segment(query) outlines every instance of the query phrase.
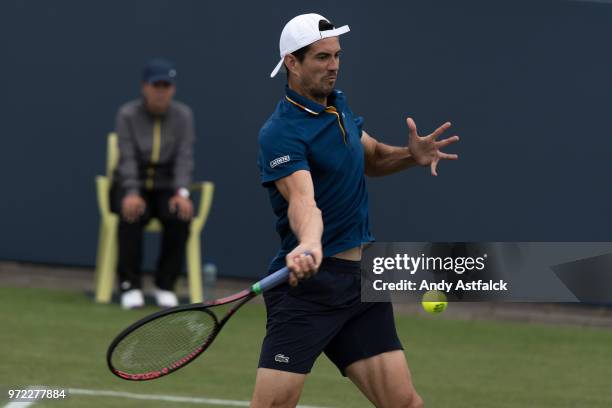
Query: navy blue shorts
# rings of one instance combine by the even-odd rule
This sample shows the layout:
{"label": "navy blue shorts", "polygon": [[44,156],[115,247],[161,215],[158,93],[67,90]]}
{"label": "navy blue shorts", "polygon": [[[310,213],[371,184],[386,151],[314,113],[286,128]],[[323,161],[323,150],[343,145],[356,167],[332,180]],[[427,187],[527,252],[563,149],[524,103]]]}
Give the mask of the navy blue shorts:
{"label": "navy blue shorts", "polygon": [[343,260],[335,258],[325,258],[317,274],[293,288],[285,284],[264,293],[264,297],[267,311],[267,332],[263,342],[259,363],[259,367],[304,374],[309,373],[315,361],[322,352],[337,366],[341,373],[345,375],[345,368],[356,361],[390,351],[402,349],[395,327],[392,305],[388,303],[360,303],[360,262]]}

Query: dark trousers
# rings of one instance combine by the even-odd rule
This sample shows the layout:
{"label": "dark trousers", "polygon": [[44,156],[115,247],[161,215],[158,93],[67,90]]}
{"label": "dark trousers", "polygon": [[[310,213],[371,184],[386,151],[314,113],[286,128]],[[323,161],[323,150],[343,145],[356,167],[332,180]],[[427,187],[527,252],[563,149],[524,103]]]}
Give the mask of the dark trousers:
{"label": "dark trousers", "polygon": [[140,195],[146,201],[146,208],[144,214],[135,222],[130,223],[121,216],[121,203],[125,193],[115,185],[111,190],[111,210],[120,216],[118,236],[119,240],[118,272],[121,291],[123,291],[142,287],[141,277],[142,273],[143,245],[143,238],[144,228],[152,218],[157,218],[161,223],[163,227],[160,252],[157,269],[155,275],[155,284],[159,289],[168,290],[173,290],[177,279],[184,265],[186,242],[188,238],[190,222],[179,219],[176,214],[170,211],[169,200],[174,194],[174,190],[141,191]]}

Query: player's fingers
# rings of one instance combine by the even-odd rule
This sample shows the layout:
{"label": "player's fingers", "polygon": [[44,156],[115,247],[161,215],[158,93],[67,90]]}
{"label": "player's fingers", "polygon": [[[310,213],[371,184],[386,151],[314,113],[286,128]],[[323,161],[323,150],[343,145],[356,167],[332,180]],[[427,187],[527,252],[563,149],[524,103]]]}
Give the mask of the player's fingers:
{"label": "player's fingers", "polygon": [[292,273],[290,273],[289,278],[289,282],[290,286],[294,287],[297,286],[298,282],[298,281],[294,274]]}
{"label": "player's fingers", "polygon": [[299,267],[296,263],[297,262],[292,261],[289,263],[288,261],[287,266],[291,272],[291,273],[295,274]]}
{"label": "player's fingers", "polygon": [[409,116],[406,120],[407,125],[409,129],[409,136],[412,137],[418,136],[416,124],[412,118],[410,117]]}
{"label": "player's fingers", "polygon": [[435,158],[430,165],[431,171],[431,173],[433,176],[437,176],[437,166],[439,159]]}
{"label": "player's fingers", "polygon": [[310,255],[305,257],[305,261],[308,267],[308,268],[311,272],[315,272],[317,268],[315,261],[315,259],[311,256]]}
{"label": "player's fingers", "polygon": [[301,254],[297,259],[296,263],[300,265],[300,270],[296,274],[299,279],[304,279],[304,278],[309,276],[309,270],[308,261],[307,261],[310,257],[303,254]]}
{"label": "player's fingers", "polygon": [[444,140],[436,141],[436,147],[439,149],[443,148],[447,146],[460,140],[459,137],[460,136],[455,135]]}
{"label": "player's fingers", "polygon": [[448,154],[440,152],[439,153],[439,158],[441,159],[454,160],[458,159],[458,155],[456,154]]}
{"label": "player's fingers", "polygon": [[436,130],[429,136],[435,140],[438,137],[445,131],[450,127],[451,127],[451,123],[449,122],[445,122],[445,123],[436,129]]}
{"label": "player's fingers", "polygon": [[289,255],[287,255],[285,259],[287,268],[288,268],[291,273],[293,273],[294,269],[295,269],[294,262],[292,257],[290,253]]}
{"label": "player's fingers", "polygon": [[307,278],[313,275],[316,271],[316,266],[314,260],[311,256],[305,256],[303,259],[305,271],[305,277]]}
{"label": "player's fingers", "polygon": [[287,265],[289,268],[294,274],[301,273],[301,266],[299,262],[299,258],[297,255],[292,255],[289,259],[289,263],[288,261]]}
{"label": "player's fingers", "polygon": [[304,278],[304,271],[303,269],[300,261],[296,261],[296,265],[299,265],[299,267],[294,270],[294,274],[297,279],[300,280]]}

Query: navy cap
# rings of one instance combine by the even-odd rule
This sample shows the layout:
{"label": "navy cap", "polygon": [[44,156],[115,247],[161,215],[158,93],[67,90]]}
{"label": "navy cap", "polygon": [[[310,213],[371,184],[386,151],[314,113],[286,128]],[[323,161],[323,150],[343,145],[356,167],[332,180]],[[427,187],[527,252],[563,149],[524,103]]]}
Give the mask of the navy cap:
{"label": "navy cap", "polygon": [[177,72],[172,63],[166,60],[162,59],[151,59],[145,66],[142,73],[142,78],[143,82],[152,83],[163,81],[168,82],[173,84],[176,82],[176,78]]}

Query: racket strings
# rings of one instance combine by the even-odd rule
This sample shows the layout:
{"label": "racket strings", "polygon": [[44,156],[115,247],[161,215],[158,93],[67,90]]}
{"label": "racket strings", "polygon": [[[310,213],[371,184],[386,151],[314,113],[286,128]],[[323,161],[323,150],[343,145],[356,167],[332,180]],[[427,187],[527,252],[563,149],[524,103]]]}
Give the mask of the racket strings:
{"label": "racket strings", "polygon": [[188,310],[159,317],[137,328],[131,332],[118,343],[112,353],[111,363],[115,369],[128,374],[144,374],[174,368],[185,363],[201,351],[203,345],[215,334],[217,323],[216,318],[211,314],[197,310]]}

